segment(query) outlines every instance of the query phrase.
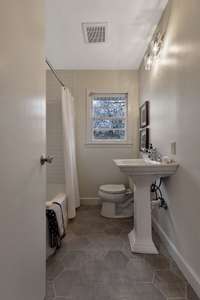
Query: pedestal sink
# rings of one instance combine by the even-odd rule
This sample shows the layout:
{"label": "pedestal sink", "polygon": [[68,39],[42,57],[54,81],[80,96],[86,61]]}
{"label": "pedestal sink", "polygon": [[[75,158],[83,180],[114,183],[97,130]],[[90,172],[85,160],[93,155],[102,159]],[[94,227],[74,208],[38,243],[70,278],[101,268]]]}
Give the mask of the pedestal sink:
{"label": "pedestal sink", "polygon": [[114,161],[116,165],[120,168],[120,171],[124,173],[129,177],[130,186],[133,190],[135,184],[136,188],[134,195],[134,227],[132,231],[128,235],[131,247],[132,252],[141,253],[158,254],[158,251],[152,239],[151,212],[151,198],[150,187],[157,177],[167,177],[173,175],[176,171],[178,167],[178,164],[174,162],[172,163],[166,163],[153,161],[149,159],[115,159]]}

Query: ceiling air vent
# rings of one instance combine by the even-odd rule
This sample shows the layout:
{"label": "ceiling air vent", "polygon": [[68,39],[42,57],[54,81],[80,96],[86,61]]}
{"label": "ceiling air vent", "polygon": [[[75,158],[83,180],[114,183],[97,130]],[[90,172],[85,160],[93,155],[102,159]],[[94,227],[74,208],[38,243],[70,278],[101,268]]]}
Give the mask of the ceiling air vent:
{"label": "ceiling air vent", "polygon": [[107,39],[107,23],[82,23],[82,27],[84,35],[84,39],[86,43],[105,43]]}

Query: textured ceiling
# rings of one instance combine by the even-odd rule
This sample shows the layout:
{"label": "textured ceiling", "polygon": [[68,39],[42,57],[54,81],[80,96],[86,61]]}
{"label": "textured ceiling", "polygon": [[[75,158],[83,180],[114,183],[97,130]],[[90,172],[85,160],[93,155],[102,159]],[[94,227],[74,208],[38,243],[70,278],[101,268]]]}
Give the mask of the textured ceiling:
{"label": "textured ceiling", "polygon": [[[138,69],[149,41],[166,5],[167,0],[72,0],[46,0],[46,57],[49,59],[56,69]],[[108,22],[108,41],[103,44],[85,44],[81,26],[81,22]]]}

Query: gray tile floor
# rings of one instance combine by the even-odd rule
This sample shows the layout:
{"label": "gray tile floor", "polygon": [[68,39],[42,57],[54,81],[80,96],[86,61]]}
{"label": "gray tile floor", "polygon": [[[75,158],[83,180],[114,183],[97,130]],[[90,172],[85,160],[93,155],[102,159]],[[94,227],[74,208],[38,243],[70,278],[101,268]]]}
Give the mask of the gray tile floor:
{"label": "gray tile floor", "polygon": [[[46,300],[160,300],[175,299],[180,300],[187,299],[188,284],[180,272],[155,234],[154,239],[160,250],[161,255],[149,255],[135,254],[131,253],[127,235],[132,228],[132,219],[116,220],[101,217],[99,207],[88,207],[84,206],[78,209],[76,219],[70,222],[68,226],[67,234],[61,247],[54,256],[49,259],[47,265],[47,285]],[[188,300],[193,300],[193,297]]]}

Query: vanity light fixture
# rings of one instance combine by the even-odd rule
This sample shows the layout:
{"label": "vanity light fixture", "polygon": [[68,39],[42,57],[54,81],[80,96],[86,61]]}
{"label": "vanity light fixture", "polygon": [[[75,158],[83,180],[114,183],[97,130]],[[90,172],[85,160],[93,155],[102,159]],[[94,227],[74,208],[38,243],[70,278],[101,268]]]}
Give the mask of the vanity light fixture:
{"label": "vanity light fixture", "polygon": [[150,54],[146,54],[145,57],[145,70],[150,71],[153,63],[153,56]]}
{"label": "vanity light fixture", "polygon": [[145,70],[150,71],[152,67],[155,62],[159,57],[160,52],[163,44],[164,38],[164,34],[162,35],[159,31],[155,36],[151,42],[149,47],[147,51],[144,59],[145,65]]}

